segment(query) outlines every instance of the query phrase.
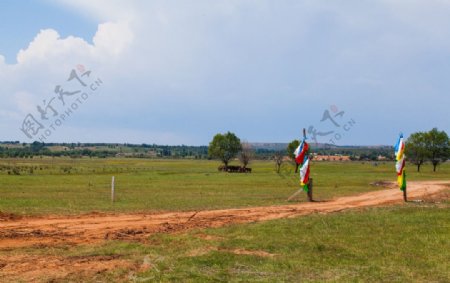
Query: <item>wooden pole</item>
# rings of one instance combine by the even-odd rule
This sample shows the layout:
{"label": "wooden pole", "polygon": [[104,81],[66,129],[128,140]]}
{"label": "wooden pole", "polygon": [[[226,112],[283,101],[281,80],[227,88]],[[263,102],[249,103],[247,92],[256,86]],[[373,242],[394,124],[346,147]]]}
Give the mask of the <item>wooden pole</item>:
{"label": "wooden pole", "polygon": [[112,175],[111,191],[111,202],[114,202],[115,200],[115,177],[113,176]]}
{"label": "wooden pole", "polygon": [[[308,183],[308,190],[307,194],[309,202],[313,202],[313,178],[309,178]],[[307,129],[303,128],[303,137],[305,141],[306,139],[306,130]]]}
{"label": "wooden pole", "polygon": [[403,191],[403,199],[406,203],[407,201],[407,188],[405,187]]}
{"label": "wooden pole", "polygon": [[309,202],[313,202],[313,178],[310,178],[308,184],[308,194],[307,192]]}
{"label": "wooden pole", "polygon": [[407,202],[407,191],[406,178],[406,174],[404,170],[403,173],[403,182],[405,185],[403,191],[403,196],[404,202]]}

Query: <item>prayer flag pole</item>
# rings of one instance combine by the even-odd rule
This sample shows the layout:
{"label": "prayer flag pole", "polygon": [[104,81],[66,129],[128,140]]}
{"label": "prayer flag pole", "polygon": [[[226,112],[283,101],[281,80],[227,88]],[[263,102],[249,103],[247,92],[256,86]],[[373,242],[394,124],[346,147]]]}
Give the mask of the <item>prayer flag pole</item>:
{"label": "prayer flag pole", "polygon": [[396,144],[394,148],[395,154],[396,163],[397,181],[401,191],[403,191],[403,198],[406,203],[407,201],[407,187],[406,183],[405,162],[405,157],[404,153],[405,149],[405,144],[402,133],[400,133],[400,135]]}
{"label": "prayer flag pole", "polygon": [[297,164],[301,165],[300,172],[300,184],[302,188],[287,199],[289,201],[297,195],[303,190],[307,193],[308,199],[311,203],[313,201],[312,188],[312,179],[309,178],[310,172],[310,165],[309,167],[310,159],[308,153],[309,146],[305,139],[307,139],[306,134],[306,130],[307,129],[303,128],[303,139],[301,143],[295,151],[294,153],[295,157],[295,160]]}

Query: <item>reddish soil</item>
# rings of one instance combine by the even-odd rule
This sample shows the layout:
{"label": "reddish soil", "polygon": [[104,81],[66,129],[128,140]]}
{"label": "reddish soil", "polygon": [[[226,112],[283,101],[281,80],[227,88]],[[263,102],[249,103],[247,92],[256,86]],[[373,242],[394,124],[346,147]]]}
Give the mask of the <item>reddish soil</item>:
{"label": "reddish soil", "polygon": [[[255,207],[249,208],[202,211],[128,214],[106,214],[94,213],[78,216],[18,217],[8,214],[0,214],[0,252],[11,252],[11,255],[0,255],[0,280],[13,280],[18,279],[27,281],[36,279],[47,272],[63,277],[73,273],[83,271],[100,272],[113,269],[118,266],[126,267],[131,265],[124,260],[113,257],[93,257],[81,258],[38,256],[14,253],[15,249],[22,247],[33,247],[63,245],[75,245],[97,243],[112,239],[131,240],[144,240],[150,235],[156,233],[172,233],[196,228],[217,227],[239,223],[245,223],[284,218],[288,218],[315,213],[331,213],[353,208],[387,205],[402,203],[402,192],[390,183],[389,189],[371,192],[353,196],[342,197],[325,202],[297,203],[279,206]],[[424,181],[422,182],[409,182],[408,187],[408,196],[410,200],[417,200],[424,197],[429,198],[438,195],[447,199],[450,181]],[[247,251],[237,251],[242,254]]]}

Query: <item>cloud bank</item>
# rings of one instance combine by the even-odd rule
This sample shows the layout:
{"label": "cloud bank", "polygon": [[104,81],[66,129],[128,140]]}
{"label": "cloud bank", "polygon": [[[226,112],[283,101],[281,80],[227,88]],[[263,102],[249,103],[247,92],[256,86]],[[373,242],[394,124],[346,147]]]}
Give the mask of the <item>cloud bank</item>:
{"label": "cloud bank", "polygon": [[0,94],[5,102],[0,107],[1,140],[25,139],[19,128],[25,115],[36,110],[36,105],[49,98],[55,86],[66,80],[71,69],[78,64],[86,66],[103,79],[104,86],[100,94],[89,100],[71,121],[51,137],[58,141],[91,141],[206,144],[214,133],[230,130],[250,141],[288,141],[297,137],[302,127],[313,126],[320,131],[338,130],[331,123],[321,122],[322,114],[333,105],[345,112],[342,123],[353,118],[357,124],[337,144],[384,144],[393,141],[400,130],[406,133],[437,127],[447,131],[450,125],[446,116],[449,99],[450,84],[445,75],[449,73],[450,37],[449,23],[450,2],[442,1],[380,1],[372,2],[350,1],[342,2],[314,1],[198,1],[191,3],[176,1],[64,1],[53,2],[63,9],[70,9],[99,23],[94,38],[60,37],[56,29],[42,29],[25,49],[18,51],[15,64],[7,64],[0,54]]}

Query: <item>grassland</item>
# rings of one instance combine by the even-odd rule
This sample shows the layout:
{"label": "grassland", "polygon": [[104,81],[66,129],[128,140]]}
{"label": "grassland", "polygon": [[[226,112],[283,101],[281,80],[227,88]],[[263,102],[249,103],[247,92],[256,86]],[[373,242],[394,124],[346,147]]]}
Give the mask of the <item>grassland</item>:
{"label": "grassland", "polygon": [[[298,176],[294,174],[292,165],[285,163],[280,174],[275,173],[273,162],[263,161],[255,161],[251,166],[254,172],[250,174],[230,174],[217,172],[218,161],[130,159],[112,158],[108,159],[84,158],[80,159],[64,158],[36,158],[32,159],[0,159],[0,211],[24,215],[47,214],[76,214],[94,211],[120,212],[145,211],[209,209],[286,204],[286,198],[298,189]],[[376,167],[373,162],[313,162],[311,170],[315,183],[315,198],[323,200],[339,196],[365,192],[379,189],[368,184],[381,180],[395,180],[395,174],[392,162],[377,163]],[[437,172],[432,172],[430,165],[422,166],[422,173],[416,173],[415,167],[407,166],[408,180],[448,179],[450,175],[450,163],[440,165]],[[116,179],[117,200],[113,205],[110,200],[110,182],[113,175]]]}
{"label": "grassland", "polygon": [[[409,203],[401,206],[360,209],[325,215],[316,214],[295,218],[174,233],[156,233],[142,241],[114,240],[78,244],[52,243],[0,249],[0,279],[64,282],[300,282],[332,281],[337,282],[450,282],[450,204],[448,199],[437,202]],[[230,174],[217,172],[218,161],[128,159],[113,158],[105,159],[37,158],[33,159],[0,159],[0,212],[27,215],[60,214],[79,214],[93,211],[120,212],[207,209],[286,204],[286,198],[298,189],[297,177],[291,164],[284,164],[280,174],[275,173],[273,162],[256,161],[252,164],[253,174]],[[396,180],[392,162],[370,163],[313,162],[311,170],[315,186],[315,198],[324,200],[339,196],[349,195],[382,189],[368,184],[382,180]],[[434,173],[429,165],[423,167],[418,174],[413,166],[407,166],[408,180],[450,179],[450,164],[444,164]],[[110,202],[110,176],[116,176],[117,203]],[[27,268],[21,258],[39,265],[43,270],[25,273],[27,277],[21,277]],[[110,259],[124,263],[116,267],[103,267]],[[6,267],[18,269],[16,274],[2,274]],[[77,271],[70,272],[72,264],[78,264]],[[91,265],[97,264],[96,269],[90,269]]]}
{"label": "grassland", "polygon": [[179,236],[159,235],[152,237],[150,244],[146,247],[151,260],[157,266],[139,277],[167,281],[179,281],[187,278],[197,281],[266,281],[270,282],[323,281],[408,282],[412,281],[443,282],[450,280],[450,221],[449,206],[439,208],[420,207],[374,209],[323,216],[317,215],[296,219],[272,221],[250,225],[236,226],[213,230],[201,231]]}
{"label": "grassland", "polygon": [[327,281],[338,282],[448,282],[450,278],[449,264],[450,260],[450,203],[437,204],[423,203],[396,207],[356,210],[326,215],[314,215],[292,219],[277,220],[260,223],[230,226],[216,229],[196,230],[181,234],[155,234],[144,243],[117,241],[109,241],[101,245],[33,247],[4,251],[0,250],[0,255],[14,256],[20,254],[45,258],[60,257],[70,259],[104,257],[114,257],[132,262],[130,266],[97,273],[73,273],[59,280],[55,273],[47,272],[40,279],[58,282],[209,282],[319,282]]}

